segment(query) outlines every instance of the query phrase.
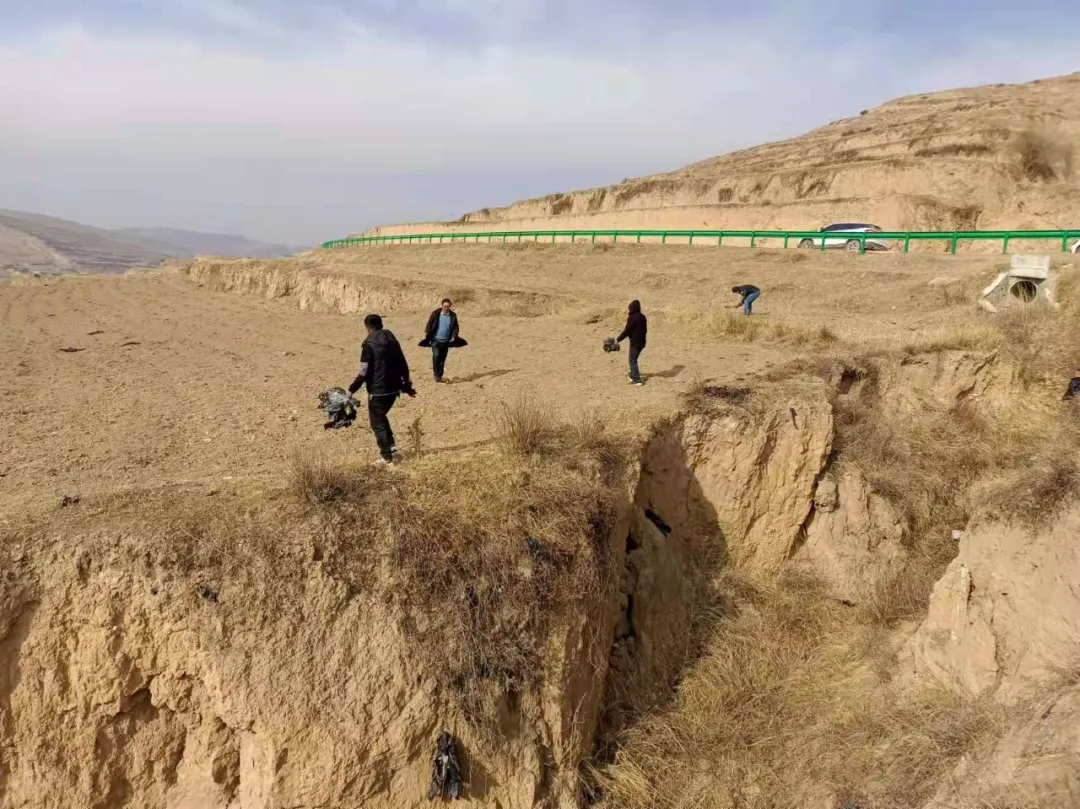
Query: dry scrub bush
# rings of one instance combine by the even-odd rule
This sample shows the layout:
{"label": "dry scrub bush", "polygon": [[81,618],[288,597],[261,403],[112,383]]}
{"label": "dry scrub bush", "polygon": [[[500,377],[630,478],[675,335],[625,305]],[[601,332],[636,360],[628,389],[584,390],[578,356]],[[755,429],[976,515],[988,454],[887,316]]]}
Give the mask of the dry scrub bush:
{"label": "dry scrub bush", "polygon": [[606,795],[603,806],[621,809],[712,808],[787,809],[848,803],[892,809],[919,808],[963,756],[980,751],[1001,731],[1002,711],[985,702],[964,702],[936,689],[902,700],[886,689],[866,655],[866,639],[850,612],[828,597],[818,581],[789,572],[776,577],[728,570],[720,581],[722,616],[705,655],[688,669],[672,709],[652,714],[626,733],[614,762],[593,774]]}
{"label": "dry scrub bush", "polygon": [[535,399],[523,396],[507,402],[502,402],[496,418],[497,438],[502,447],[510,453],[522,456],[534,455],[549,447],[556,434],[556,423],[552,414]]}
{"label": "dry scrub bush", "polygon": [[1019,135],[1015,144],[1017,164],[1022,176],[1032,181],[1049,181],[1070,178],[1072,173],[1073,150],[1072,145],[1046,132],[1031,130],[1027,130]]}
{"label": "dry scrub bush", "polygon": [[310,506],[322,506],[358,495],[362,485],[358,470],[349,468],[338,462],[331,461],[324,455],[297,453],[290,458],[288,470],[288,485],[291,493],[297,500]]}

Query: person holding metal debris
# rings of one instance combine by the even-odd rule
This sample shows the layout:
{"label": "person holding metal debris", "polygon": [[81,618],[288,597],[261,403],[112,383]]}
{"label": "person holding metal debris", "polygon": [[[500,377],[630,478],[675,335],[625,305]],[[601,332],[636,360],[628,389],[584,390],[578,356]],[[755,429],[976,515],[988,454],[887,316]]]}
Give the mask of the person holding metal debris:
{"label": "person holding metal debris", "polygon": [[746,284],[745,285],[735,286],[732,287],[732,292],[741,296],[740,302],[736,304],[731,308],[742,308],[744,315],[748,316],[752,314],[752,306],[754,302],[760,295],[760,289],[754,285]]}
{"label": "person holding metal debris", "polygon": [[647,330],[647,317],[642,313],[640,301],[634,300],[629,303],[627,320],[623,331],[616,339],[617,344],[628,338],[629,342],[629,377],[631,385],[642,386],[642,382],[638,362],[639,356],[646,346]]}
{"label": "person holding metal debris", "polygon": [[364,320],[367,336],[361,346],[361,361],[359,373],[348,389],[350,396],[367,385],[369,421],[380,451],[380,459],[377,463],[383,465],[393,465],[396,448],[393,432],[388,417],[388,413],[402,393],[414,398],[416,392],[410,380],[410,373],[406,359],[400,345],[391,331],[384,328],[382,318],[376,314],[369,314]]}
{"label": "person holding metal debris", "polygon": [[459,335],[459,326],[457,314],[452,310],[452,300],[444,297],[439,308],[431,313],[425,329],[425,337],[418,345],[432,348],[434,381],[441,384],[444,380],[445,364],[450,348],[463,347],[468,344]]}

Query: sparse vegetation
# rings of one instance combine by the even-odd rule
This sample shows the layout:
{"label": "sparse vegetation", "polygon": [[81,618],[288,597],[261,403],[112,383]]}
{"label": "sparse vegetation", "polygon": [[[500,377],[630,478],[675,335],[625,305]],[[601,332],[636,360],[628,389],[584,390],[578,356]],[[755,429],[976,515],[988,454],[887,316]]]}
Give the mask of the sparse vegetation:
{"label": "sparse vegetation", "polygon": [[624,809],[746,806],[773,809],[795,809],[808,805],[865,805],[904,809],[921,807],[945,775],[966,755],[984,752],[1001,731],[1005,711],[989,702],[964,701],[944,691],[928,690],[901,700],[882,682],[881,669],[865,656],[867,648],[879,648],[871,635],[812,578],[789,572],[774,578],[728,569],[718,586],[720,616],[706,654],[687,671],[673,708],[653,714],[626,733],[614,762],[594,775],[606,794],[603,806]]}
{"label": "sparse vegetation", "polygon": [[543,450],[550,447],[557,434],[555,421],[549,412],[535,399],[522,396],[511,401],[501,403],[499,412],[496,418],[498,440],[505,450],[514,455],[526,457],[537,454]]}
{"label": "sparse vegetation", "polygon": [[780,323],[769,325],[753,316],[748,317],[740,313],[724,310],[712,312],[700,319],[702,329],[709,337],[742,342],[771,342],[794,346],[826,345],[838,342],[839,338],[832,329],[824,325],[813,328],[807,328]]}
{"label": "sparse vegetation", "polygon": [[323,455],[298,453],[293,455],[289,467],[289,489],[297,500],[310,506],[323,506],[339,501],[356,497],[363,490],[364,482],[356,469],[351,469],[329,459]]}
{"label": "sparse vegetation", "polygon": [[409,443],[413,456],[417,458],[422,457],[423,453],[423,440],[425,434],[422,425],[422,420],[420,416],[416,416],[411,423],[407,431]]}
{"label": "sparse vegetation", "polygon": [[1073,149],[1071,144],[1046,132],[1029,129],[1021,133],[1016,140],[1015,149],[1018,167],[1022,176],[1034,182],[1042,182],[1067,179],[1072,176],[1073,160]]}
{"label": "sparse vegetation", "polygon": [[969,157],[983,156],[994,153],[994,149],[988,145],[980,143],[952,143],[929,147],[920,148],[915,153],[916,157],[960,156]]}

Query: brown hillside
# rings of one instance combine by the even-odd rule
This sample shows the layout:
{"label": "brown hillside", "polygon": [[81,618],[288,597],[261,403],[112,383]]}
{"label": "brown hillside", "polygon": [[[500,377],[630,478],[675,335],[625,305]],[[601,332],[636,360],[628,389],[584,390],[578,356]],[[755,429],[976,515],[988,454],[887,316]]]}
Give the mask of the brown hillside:
{"label": "brown hillside", "polygon": [[904,97],[791,139],[704,160],[669,173],[628,180],[613,186],[558,194],[468,213],[456,222],[386,226],[370,230],[368,235],[455,231],[616,228],[727,229],[758,228],[817,228],[830,221],[871,221],[887,229],[1050,229],[1080,227],[1080,182],[1072,164],[1080,146],[1080,72],[1067,76],[1014,85],[995,85]]}

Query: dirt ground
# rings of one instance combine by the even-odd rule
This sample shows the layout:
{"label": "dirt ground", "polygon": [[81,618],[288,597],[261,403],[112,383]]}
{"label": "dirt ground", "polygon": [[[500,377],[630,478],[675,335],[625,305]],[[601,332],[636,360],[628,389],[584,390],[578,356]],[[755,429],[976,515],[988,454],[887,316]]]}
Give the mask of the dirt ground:
{"label": "dirt ground", "polygon": [[[814,362],[820,326],[839,338],[829,345],[860,350],[873,343],[904,343],[976,318],[974,293],[1002,267],[1002,257],[919,255],[858,256],[725,248],[542,246],[456,246],[362,248],[250,265],[250,271],[311,272],[362,285],[369,276],[391,279],[406,293],[401,309],[380,312],[405,348],[420,395],[391,412],[400,445],[407,450],[406,429],[419,418],[425,450],[462,451],[490,441],[499,404],[520,395],[534,396],[566,419],[594,407],[612,428],[633,432],[679,407],[680,395],[701,378],[735,386],[794,358]],[[0,287],[0,522],[30,510],[54,508],[64,494],[85,496],[129,488],[193,485],[211,490],[235,480],[270,480],[284,474],[290,454],[299,449],[375,459],[374,441],[364,419],[347,430],[324,431],[316,396],[331,385],[347,386],[357,371],[363,314],[301,310],[289,294],[274,298],[218,291],[176,269],[123,276],[20,279]],[[451,351],[447,371],[450,384],[437,386],[431,382],[430,352],[417,346],[427,313],[438,304],[439,289],[463,299],[456,307],[469,348]],[[604,354],[600,341],[619,332],[629,299],[639,297],[650,320],[649,344],[640,361],[647,383],[640,389],[628,386],[625,352]],[[764,290],[754,312],[759,334],[729,334],[710,325],[738,299],[728,291],[735,283],[754,283]]]}

